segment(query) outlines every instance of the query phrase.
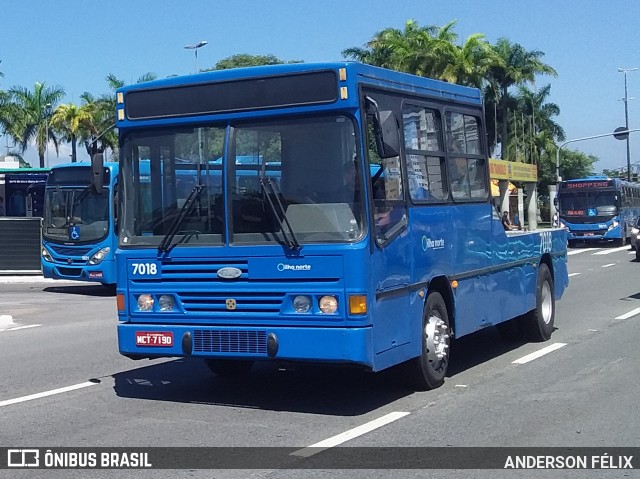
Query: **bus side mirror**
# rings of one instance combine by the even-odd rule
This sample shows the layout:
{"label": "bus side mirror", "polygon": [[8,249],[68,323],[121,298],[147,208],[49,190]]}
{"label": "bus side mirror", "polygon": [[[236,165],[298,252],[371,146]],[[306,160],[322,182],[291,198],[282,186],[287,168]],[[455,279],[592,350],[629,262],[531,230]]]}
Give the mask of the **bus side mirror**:
{"label": "bus side mirror", "polygon": [[389,158],[399,156],[399,142],[398,125],[395,116],[392,111],[381,111],[379,117],[379,151],[379,156],[382,158]]}
{"label": "bus side mirror", "polygon": [[553,202],[555,207],[557,208],[558,206],[558,198],[556,197],[554,197]]}
{"label": "bus side mirror", "polygon": [[92,186],[96,194],[101,194],[103,189],[103,177],[104,171],[103,156],[101,153],[93,154],[91,161],[92,171]]}
{"label": "bus side mirror", "polygon": [[374,125],[377,153],[380,158],[390,158],[398,156],[400,151],[399,141],[398,124],[394,114],[389,110],[380,111],[377,103],[372,97],[365,97],[367,114],[374,118]]}

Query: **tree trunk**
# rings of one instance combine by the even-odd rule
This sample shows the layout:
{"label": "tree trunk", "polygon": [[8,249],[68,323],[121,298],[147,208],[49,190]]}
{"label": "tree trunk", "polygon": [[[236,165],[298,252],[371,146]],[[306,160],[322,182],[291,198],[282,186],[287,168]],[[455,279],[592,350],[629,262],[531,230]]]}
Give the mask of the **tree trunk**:
{"label": "tree trunk", "polygon": [[75,135],[71,134],[71,143],[72,149],[71,158],[71,162],[74,163],[77,161],[77,144],[76,146],[77,141]]}
{"label": "tree trunk", "polygon": [[39,153],[39,160],[40,168],[45,168],[45,157],[43,153]]}
{"label": "tree trunk", "polygon": [[508,136],[508,116],[507,93],[507,89],[503,87],[501,102],[502,115],[501,144],[501,159],[505,160],[507,150]]}

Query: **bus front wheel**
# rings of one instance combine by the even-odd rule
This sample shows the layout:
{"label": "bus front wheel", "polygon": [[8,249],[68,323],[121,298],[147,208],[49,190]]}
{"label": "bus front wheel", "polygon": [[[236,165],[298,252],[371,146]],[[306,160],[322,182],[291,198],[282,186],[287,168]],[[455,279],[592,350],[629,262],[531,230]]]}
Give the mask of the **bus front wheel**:
{"label": "bus front wheel", "polygon": [[538,267],[538,272],[536,290],[536,308],[521,317],[521,325],[530,340],[538,342],[549,340],[554,329],[555,307],[555,299],[553,281],[551,274],[547,265],[543,263]]}
{"label": "bus front wheel", "polygon": [[448,313],[445,301],[440,293],[432,292],[427,299],[422,324],[422,355],[406,363],[406,372],[407,378],[414,389],[423,391],[437,388],[443,384],[449,363],[450,349],[450,327]]}
{"label": "bus front wheel", "polygon": [[253,366],[253,361],[247,360],[237,360],[215,359],[207,359],[205,362],[209,369],[218,376],[230,379],[240,378],[246,376]]}

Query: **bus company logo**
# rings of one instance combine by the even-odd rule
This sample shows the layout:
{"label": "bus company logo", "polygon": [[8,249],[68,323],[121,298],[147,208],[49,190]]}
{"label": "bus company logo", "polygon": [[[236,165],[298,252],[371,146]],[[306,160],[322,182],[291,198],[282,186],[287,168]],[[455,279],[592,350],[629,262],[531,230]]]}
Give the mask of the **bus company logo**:
{"label": "bus company logo", "polygon": [[427,251],[429,249],[437,250],[445,248],[445,239],[443,238],[436,239],[434,240],[423,235],[422,240],[422,247],[423,251]]}
{"label": "bus company logo", "polygon": [[242,274],[242,272],[239,268],[231,267],[222,267],[224,268],[220,268],[217,272],[217,276],[222,279],[235,279],[239,278]]}
{"label": "bus company logo", "polygon": [[552,248],[552,233],[549,231],[545,231],[540,233],[541,238],[540,253],[544,253],[551,252]]}
{"label": "bus company logo", "polygon": [[225,303],[226,305],[226,309],[229,310],[235,310],[237,306],[237,303],[235,299],[229,298],[231,299],[226,299]]}
{"label": "bus company logo", "polygon": [[8,454],[7,461],[7,467],[12,468],[22,468],[39,467],[39,449],[8,449],[7,454]]}
{"label": "bus company logo", "polygon": [[309,264],[299,264],[295,265],[283,263],[279,263],[277,266],[277,270],[280,272],[289,271],[310,271],[313,267]]}

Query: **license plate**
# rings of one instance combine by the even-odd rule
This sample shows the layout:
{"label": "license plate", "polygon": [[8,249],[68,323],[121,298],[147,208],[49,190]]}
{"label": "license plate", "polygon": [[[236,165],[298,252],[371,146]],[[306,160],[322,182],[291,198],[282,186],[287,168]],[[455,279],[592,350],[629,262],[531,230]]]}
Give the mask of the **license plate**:
{"label": "license plate", "polygon": [[584,233],[584,236],[594,236],[594,233]]}
{"label": "license plate", "polygon": [[136,331],[136,346],[141,347],[171,347],[174,343],[174,339],[173,332],[152,332]]}

